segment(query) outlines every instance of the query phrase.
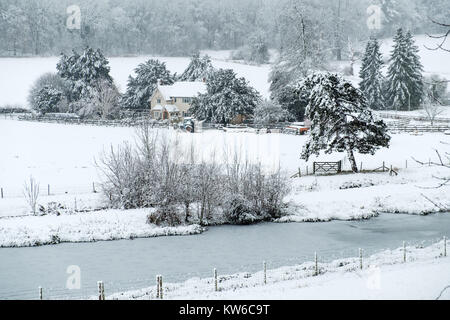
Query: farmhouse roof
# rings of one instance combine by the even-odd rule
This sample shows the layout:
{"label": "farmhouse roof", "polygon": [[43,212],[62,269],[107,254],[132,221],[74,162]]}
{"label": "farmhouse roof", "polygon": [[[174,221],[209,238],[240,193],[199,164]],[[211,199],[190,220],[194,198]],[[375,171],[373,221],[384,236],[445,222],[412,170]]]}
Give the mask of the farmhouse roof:
{"label": "farmhouse roof", "polygon": [[159,85],[158,88],[160,92],[166,99],[175,98],[191,98],[195,97],[199,94],[203,94],[206,93],[206,83],[202,82],[177,82],[172,85],[168,86]]}

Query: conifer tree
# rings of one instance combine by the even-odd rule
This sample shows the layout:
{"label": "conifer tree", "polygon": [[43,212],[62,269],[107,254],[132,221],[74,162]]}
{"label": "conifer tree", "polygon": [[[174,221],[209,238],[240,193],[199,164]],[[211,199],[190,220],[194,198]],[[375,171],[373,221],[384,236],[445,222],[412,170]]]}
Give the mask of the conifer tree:
{"label": "conifer tree", "polygon": [[362,65],[360,73],[361,82],[360,83],[360,89],[364,94],[367,101],[368,107],[374,110],[385,110],[386,106],[384,98],[383,88],[384,82],[384,77],[382,73],[383,61],[382,55],[380,51],[380,46],[378,42],[374,37],[367,44],[365,54],[362,61]]}
{"label": "conifer tree", "polygon": [[253,88],[249,86],[245,78],[237,78],[235,72],[229,69],[225,70],[221,69],[211,76],[207,83],[207,93],[201,94],[192,100],[191,111],[194,116],[201,120],[207,120],[215,123],[228,124],[232,122],[237,116],[252,116],[257,105],[261,100],[259,93]]}
{"label": "conifer tree", "polygon": [[206,55],[201,58],[199,53],[195,53],[192,57],[189,65],[182,75],[179,77],[179,81],[188,81],[190,82],[207,80],[211,74],[214,70],[211,61],[210,57]]}
{"label": "conifer tree", "polygon": [[329,154],[333,152],[346,152],[353,172],[359,172],[354,154],[355,150],[362,154],[373,154],[381,147],[389,147],[390,137],[387,133],[387,127],[384,122],[375,120],[361,91],[357,89],[350,83],[337,74],[325,73],[313,73],[299,84],[299,91],[310,91],[309,102],[306,111],[306,117],[311,120],[311,132],[309,138],[302,151],[302,159],[308,161],[312,155],[319,155],[321,150]]}
{"label": "conifer tree", "polygon": [[423,98],[423,79],[422,75],[423,67],[420,62],[420,58],[418,54],[418,48],[415,44],[411,34],[408,31],[405,35],[400,27],[394,39],[394,48],[392,55],[388,72],[387,91],[387,102],[394,110],[410,110],[419,109],[421,103]]}
{"label": "conifer tree", "polygon": [[158,86],[158,80],[163,85],[172,85],[174,82],[174,78],[166,67],[166,64],[157,60],[150,59],[146,62],[139,65],[135,70],[136,76],[129,76],[127,86],[127,90],[123,97],[122,101],[125,108],[136,109],[144,109],[149,107],[149,100]]}
{"label": "conifer tree", "polygon": [[77,101],[83,98],[89,98],[93,87],[100,81],[105,81],[112,85],[113,80],[109,73],[110,71],[109,62],[100,50],[97,50],[87,47],[81,55],[74,51],[73,51],[71,56],[62,55],[60,60],[57,65],[58,75],[69,82],[71,86],[71,94],[70,101]]}

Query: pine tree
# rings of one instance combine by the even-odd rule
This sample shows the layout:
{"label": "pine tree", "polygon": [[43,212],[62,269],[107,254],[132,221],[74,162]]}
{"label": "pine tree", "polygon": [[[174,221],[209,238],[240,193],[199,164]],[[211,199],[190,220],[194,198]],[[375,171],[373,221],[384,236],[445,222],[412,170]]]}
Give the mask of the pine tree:
{"label": "pine tree", "polygon": [[122,101],[125,108],[136,109],[144,109],[149,107],[149,100],[156,89],[159,81],[163,85],[172,85],[174,82],[174,78],[166,67],[166,64],[157,60],[150,59],[146,62],[139,65],[135,70],[136,75],[135,77],[129,76],[127,86],[127,90],[123,97]]}
{"label": "pine tree", "polygon": [[237,78],[234,70],[225,70],[221,69],[212,75],[207,83],[207,94],[201,94],[192,100],[191,111],[194,116],[201,120],[207,120],[215,123],[228,124],[232,122],[237,116],[252,116],[257,105],[261,98],[259,94],[256,90],[249,86],[245,78]]}
{"label": "pine tree", "polygon": [[411,106],[415,109],[419,109],[424,97],[424,84],[423,73],[424,69],[420,59],[419,50],[418,46],[416,45],[412,35],[409,30],[405,36],[405,40],[407,47],[407,55],[409,63],[410,61],[409,67],[410,73],[409,71],[410,76],[409,80],[411,89],[410,88],[411,96]]}
{"label": "pine tree", "polygon": [[70,101],[77,101],[83,98],[87,98],[90,96],[91,90],[98,81],[106,81],[112,85],[113,80],[109,73],[110,73],[109,61],[108,61],[100,50],[95,50],[87,47],[81,55],[74,51],[73,51],[71,56],[62,55],[58,64],[57,65],[58,75],[69,82],[71,86],[71,94]]}
{"label": "pine tree", "polygon": [[423,98],[423,79],[422,74],[423,68],[420,62],[420,58],[418,54],[418,47],[414,45],[414,41],[409,31],[405,36],[402,29],[398,29],[397,33],[394,39],[394,48],[392,55],[388,72],[387,91],[387,101],[390,106],[396,110],[411,110],[419,108]]}
{"label": "pine tree", "polygon": [[368,42],[364,56],[362,61],[362,65],[360,73],[361,82],[360,83],[360,89],[364,94],[367,100],[368,107],[374,110],[385,110],[386,108],[383,89],[384,81],[384,77],[382,73],[383,60],[378,41],[373,38]]}
{"label": "pine tree", "polygon": [[314,73],[299,84],[299,90],[311,90],[306,115],[311,121],[311,132],[308,140],[302,151],[302,158],[307,161],[313,155],[319,155],[322,150],[326,153],[339,152],[346,152],[352,167],[353,172],[359,172],[353,152],[357,151],[362,154],[373,154],[381,147],[389,147],[390,137],[387,133],[387,125],[382,121],[376,121],[372,114],[361,91],[357,89],[350,83],[337,74],[323,73]]}
{"label": "pine tree", "polygon": [[210,57],[206,55],[202,58],[201,58],[199,53],[195,53],[192,57],[189,65],[182,75],[179,77],[179,81],[188,81],[190,82],[207,80],[214,71],[214,67],[212,65]]}

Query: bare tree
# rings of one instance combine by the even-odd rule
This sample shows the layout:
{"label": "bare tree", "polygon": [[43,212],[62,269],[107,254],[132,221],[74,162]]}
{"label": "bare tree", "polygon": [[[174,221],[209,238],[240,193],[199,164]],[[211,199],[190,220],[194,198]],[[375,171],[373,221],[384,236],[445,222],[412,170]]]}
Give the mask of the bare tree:
{"label": "bare tree", "polygon": [[33,214],[36,215],[37,211],[37,204],[40,192],[40,188],[39,183],[33,178],[35,177],[30,176],[29,181],[25,181],[23,187],[23,194]]}
{"label": "bare tree", "polygon": [[110,84],[105,81],[100,81],[96,86],[96,93],[94,96],[93,101],[94,105],[98,107],[98,111],[103,119],[108,119],[114,116],[118,112],[119,108],[119,104],[120,94],[115,86],[111,86]]}
{"label": "bare tree", "polygon": [[450,24],[441,23],[436,21],[431,18],[429,18],[433,23],[437,25],[442,27],[447,28],[446,32],[440,35],[432,35],[428,34],[429,38],[440,40],[440,41],[434,48],[426,47],[427,49],[436,51],[437,50],[442,50],[450,53],[450,49],[445,48],[444,46],[447,40],[447,39],[450,35]]}
{"label": "bare tree", "polygon": [[[435,150],[435,151],[437,155],[438,161],[432,161],[424,162],[413,158],[413,160],[422,165],[430,165],[442,167],[449,169],[450,169],[450,152],[445,151],[443,154],[440,150]],[[441,188],[450,184],[450,177],[440,177],[434,176],[432,177],[436,179],[440,182],[439,183],[436,187],[432,187],[431,189],[438,188]],[[445,146],[449,146],[450,144],[445,142],[441,142],[441,144]],[[424,188],[426,189],[430,189],[431,188]]]}
{"label": "bare tree", "polygon": [[422,110],[421,112],[427,117],[430,122],[431,126],[434,126],[434,123],[437,117],[444,112],[444,110],[442,106],[433,99],[430,95],[426,95],[422,104]]}

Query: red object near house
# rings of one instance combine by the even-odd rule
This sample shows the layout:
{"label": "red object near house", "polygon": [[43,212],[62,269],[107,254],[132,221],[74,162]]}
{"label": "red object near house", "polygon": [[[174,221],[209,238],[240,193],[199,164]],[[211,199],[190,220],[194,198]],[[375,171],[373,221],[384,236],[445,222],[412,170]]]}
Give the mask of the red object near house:
{"label": "red object near house", "polygon": [[307,133],[310,129],[311,128],[303,123],[295,123],[293,124],[288,126],[287,129],[294,132],[295,130],[295,134],[299,135],[303,135]]}

